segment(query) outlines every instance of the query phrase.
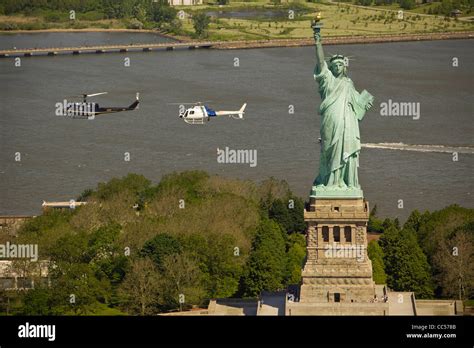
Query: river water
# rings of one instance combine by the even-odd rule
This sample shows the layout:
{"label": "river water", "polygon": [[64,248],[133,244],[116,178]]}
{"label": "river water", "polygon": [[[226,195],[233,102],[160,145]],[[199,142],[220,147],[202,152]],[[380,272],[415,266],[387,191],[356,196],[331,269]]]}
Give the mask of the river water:
{"label": "river water", "polygon": [[119,32],[46,32],[41,34],[35,33],[24,33],[18,34],[12,33],[0,34],[0,49],[29,48],[49,48],[105,45],[123,44],[158,43],[175,41],[154,33],[141,33]]}
{"label": "river water", "polygon": [[[313,77],[314,47],[240,50],[180,50],[169,52],[136,53],[22,58],[20,67],[15,67],[13,58],[0,59],[1,131],[0,178],[0,214],[38,214],[43,201],[75,199],[85,189],[95,187],[97,183],[132,172],[140,173],[157,182],[163,174],[190,169],[200,169],[221,175],[259,181],[270,176],[287,180],[295,193],[307,198],[319,163],[319,118],[317,111],[320,101]],[[359,175],[365,197],[372,205],[377,204],[380,216],[406,218],[411,210],[436,210],[453,203],[474,208],[473,185],[474,154],[468,149],[474,145],[473,108],[474,46],[472,40],[441,41],[333,46],[326,46],[326,55],[340,53],[350,56],[349,74],[359,92],[366,88],[377,100],[360,125],[362,142],[372,146],[362,149]],[[136,92],[140,92],[140,110],[84,120],[55,116],[55,104],[70,95],[109,91],[93,100],[102,105],[120,106],[132,103]],[[178,118],[178,106],[173,103],[213,100],[208,105],[217,110],[238,109],[244,102],[248,103],[244,120],[214,119],[204,125],[188,125]],[[222,164],[217,162],[217,148],[257,150],[257,167],[246,164]],[[420,102],[420,118],[380,116],[381,102]],[[411,145],[438,145],[460,150],[456,162],[450,152],[403,150]],[[48,42],[46,34],[39,34],[39,41],[55,47],[57,42]],[[382,143],[403,143],[393,149],[376,145]],[[459,67],[452,67],[453,56],[458,59]],[[130,58],[130,67],[124,65],[124,58]],[[0,44],[4,46],[5,36],[0,36]],[[130,161],[125,161],[125,153],[130,153]],[[294,106],[294,114],[289,113],[290,105]],[[19,152],[22,161],[14,161]]]}

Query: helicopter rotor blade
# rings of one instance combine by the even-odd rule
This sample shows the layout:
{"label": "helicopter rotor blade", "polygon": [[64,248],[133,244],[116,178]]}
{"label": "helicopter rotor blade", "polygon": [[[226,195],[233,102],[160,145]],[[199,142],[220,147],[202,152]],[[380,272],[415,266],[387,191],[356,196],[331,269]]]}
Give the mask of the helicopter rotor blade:
{"label": "helicopter rotor blade", "polygon": [[89,94],[85,94],[73,95],[67,97],[69,98],[85,98],[101,95],[109,93],[107,92],[101,92],[99,93]]}
{"label": "helicopter rotor blade", "polygon": [[82,96],[91,97],[105,94],[108,94],[108,92],[98,92],[100,93],[89,94],[85,94]]}
{"label": "helicopter rotor blade", "polygon": [[212,100],[208,100],[206,101],[201,101],[191,102],[175,103],[167,103],[170,105],[196,105],[201,104],[208,103],[212,102]]}

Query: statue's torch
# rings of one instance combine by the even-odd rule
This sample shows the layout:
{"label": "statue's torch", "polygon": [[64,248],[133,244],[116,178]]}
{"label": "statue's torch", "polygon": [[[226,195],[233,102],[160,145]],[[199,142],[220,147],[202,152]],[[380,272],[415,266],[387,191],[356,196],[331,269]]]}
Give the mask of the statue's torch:
{"label": "statue's torch", "polygon": [[317,12],[315,18],[312,20],[311,25],[312,28],[314,33],[314,36],[320,36],[321,27],[323,26],[323,23],[320,22],[322,17],[321,14],[321,12]]}

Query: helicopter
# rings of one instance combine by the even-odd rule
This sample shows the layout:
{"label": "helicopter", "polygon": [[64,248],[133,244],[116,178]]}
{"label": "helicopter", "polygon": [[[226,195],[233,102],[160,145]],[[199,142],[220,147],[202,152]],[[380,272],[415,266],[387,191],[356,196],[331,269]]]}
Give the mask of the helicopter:
{"label": "helicopter", "polygon": [[[247,103],[244,103],[240,109],[236,111],[216,111],[203,104],[203,102],[197,102],[193,103],[182,103],[179,105],[190,104],[195,105],[179,113],[179,117],[183,119],[186,123],[191,124],[204,124],[204,120],[210,121],[212,117],[224,116],[228,116],[237,119],[243,119],[244,111],[246,107]],[[173,104],[178,104],[177,102]]]}
{"label": "helicopter", "polygon": [[83,94],[75,96],[72,96],[72,98],[81,98],[84,100],[81,102],[68,102],[65,100],[61,103],[56,103],[56,114],[60,116],[70,116],[73,118],[82,118],[93,119],[97,115],[107,114],[125,111],[131,111],[137,109],[139,104],[139,92],[136,93],[136,99],[133,103],[128,106],[122,107],[100,107],[98,103],[92,102],[88,102],[87,98],[96,96],[101,95],[108,94],[108,92],[102,92],[98,93],[88,94]]}

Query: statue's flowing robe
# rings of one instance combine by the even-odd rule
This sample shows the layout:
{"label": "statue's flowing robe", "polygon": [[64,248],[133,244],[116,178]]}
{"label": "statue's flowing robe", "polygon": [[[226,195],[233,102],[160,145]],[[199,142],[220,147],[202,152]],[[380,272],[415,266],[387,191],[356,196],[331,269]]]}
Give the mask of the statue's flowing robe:
{"label": "statue's flowing robe", "polygon": [[319,91],[322,101],[320,106],[321,124],[320,128],[321,136],[321,153],[319,174],[315,181],[315,185],[361,188],[358,182],[357,169],[359,162],[359,155],[361,147],[359,127],[358,122],[364,117],[368,103],[373,101],[373,97],[365,90],[360,94],[355,90],[352,80],[345,76],[336,78],[328,68],[327,63],[323,62],[320,73],[315,67],[314,78],[319,84]]}

